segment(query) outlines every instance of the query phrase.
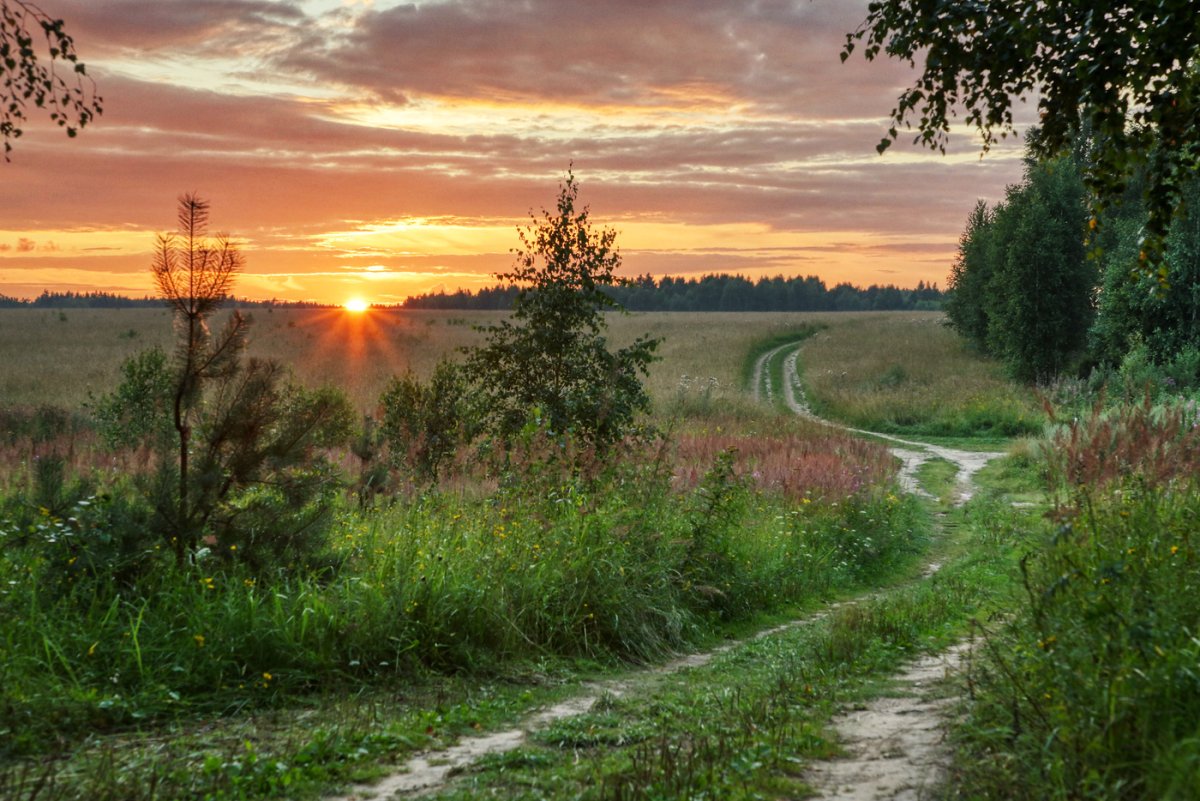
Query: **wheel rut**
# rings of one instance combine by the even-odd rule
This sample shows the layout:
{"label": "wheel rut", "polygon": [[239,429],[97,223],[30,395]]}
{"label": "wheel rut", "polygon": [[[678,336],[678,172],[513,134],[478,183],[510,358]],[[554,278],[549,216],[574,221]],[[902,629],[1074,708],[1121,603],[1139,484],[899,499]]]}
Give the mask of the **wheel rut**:
{"label": "wheel rut", "polygon": [[[844,757],[816,763],[805,775],[818,797],[843,801],[918,801],[929,797],[945,779],[948,757],[945,741],[946,717],[950,700],[938,692],[947,677],[959,671],[970,650],[967,643],[958,643],[943,652],[917,659],[892,677],[890,691],[857,708],[841,713],[832,722],[845,751]],[[974,495],[976,473],[1004,453],[966,451],[903,439],[899,437],[843,426],[813,415],[804,397],[798,366],[800,341],[775,348],[758,359],[753,375],[756,399],[771,403],[778,396],[796,414],[839,429],[884,440],[902,464],[897,479],[905,490],[931,499],[916,478],[921,465],[938,457],[957,466],[957,485],[953,504],[962,505]],[[782,386],[774,388],[770,368],[776,359],[782,359]]]}
{"label": "wheel rut", "polygon": [[[916,660],[893,678],[893,693],[837,717],[834,723],[848,756],[814,766],[806,777],[822,797],[863,801],[920,799],[924,790],[940,781],[943,768],[942,729],[945,701],[930,693],[943,676],[956,670],[967,648],[959,644],[942,653]],[[837,608],[877,597],[879,591],[829,606],[824,610],[713,649],[683,656],[656,667],[630,673],[623,678],[586,684],[583,692],[529,716],[512,728],[484,735],[468,737],[449,747],[417,753],[377,783],[353,786],[347,793],[329,798],[335,801],[382,801],[427,796],[447,788],[456,774],[483,758],[513,751],[528,742],[529,734],[563,719],[587,713],[603,697],[620,697],[647,680],[706,665],[716,657],[750,641],[821,621]],[[850,429],[813,416],[804,399],[797,363],[799,342],[774,349],[758,359],[754,373],[754,396],[762,402],[773,402],[777,396],[795,413],[834,427],[894,442],[890,449],[902,462],[899,480],[905,490],[928,496],[917,484],[916,471],[930,458],[941,457],[959,466],[958,504],[970,498],[973,474],[1001,453],[985,454],[931,446],[877,433]],[[770,363],[783,356],[783,384],[776,388],[770,380]],[[941,566],[930,563],[921,577],[931,577]]]}

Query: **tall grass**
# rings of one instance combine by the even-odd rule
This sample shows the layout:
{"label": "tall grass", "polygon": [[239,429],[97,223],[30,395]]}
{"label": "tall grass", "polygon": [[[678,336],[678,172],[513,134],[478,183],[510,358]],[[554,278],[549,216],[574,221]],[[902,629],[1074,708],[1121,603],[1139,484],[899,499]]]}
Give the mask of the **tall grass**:
{"label": "tall grass", "polygon": [[943,325],[940,313],[913,313],[840,316],[804,343],[800,357],[804,383],[809,402],[817,413],[858,427],[884,432],[955,436],[1010,436],[1039,432],[1045,419],[1033,395],[1004,378],[1002,366],[988,361],[969,351],[963,340]]}
{"label": "tall grass", "polygon": [[[50,519],[35,531],[4,529],[0,560],[0,722],[8,749],[37,750],[50,740],[181,711],[273,703],[283,694],[364,682],[402,681],[420,671],[492,671],[524,660],[568,658],[647,660],[700,641],[720,621],[736,620],[838,591],[894,569],[920,546],[916,506],[865,484],[839,502],[794,504],[777,492],[757,489],[718,459],[717,467],[685,493],[669,490],[671,470],[630,463],[587,482],[551,473],[479,498],[440,493],[366,514],[346,512],[335,533],[335,567],[321,573],[257,577],[202,552],[193,565],[177,570],[162,551],[142,555],[158,563],[135,586],[118,591],[107,577],[72,573],[72,552],[45,544],[64,528]],[[97,524],[79,535],[99,539],[116,534]]]}
{"label": "tall grass", "polygon": [[1063,425],[1047,453],[1059,500],[1048,520],[1027,543],[1030,552],[1021,563],[1025,600],[1010,623],[989,634],[980,669],[973,678],[974,699],[962,734],[961,793],[971,798],[1104,799],[1192,799],[1200,785],[1200,680],[1196,667],[1200,662],[1200,562],[1195,535],[1200,512],[1196,460],[1200,431],[1185,424],[1182,410],[1155,410],[1148,403],[1116,412],[1100,411]]}

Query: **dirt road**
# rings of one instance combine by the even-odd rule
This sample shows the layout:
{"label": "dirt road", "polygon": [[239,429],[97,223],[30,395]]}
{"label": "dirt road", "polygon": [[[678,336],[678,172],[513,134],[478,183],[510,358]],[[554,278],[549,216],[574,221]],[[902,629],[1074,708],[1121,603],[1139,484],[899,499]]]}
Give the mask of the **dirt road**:
{"label": "dirt road", "polygon": [[[944,652],[917,660],[893,678],[892,691],[858,709],[841,714],[833,722],[845,749],[846,757],[813,765],[806,777],[823,798],[849,801],[914,801],[925,798],[944,779],[946,755],[944,742],[946,699],[936,694],[941,678],[958,671],[969,650],[961,643]],[[957,467],[957,486],[953,504],[962,505],[974,495],[974,475],[1002,453],[966,451],[903,439],[895,436],[838,425],[814,416],[805,400],[798,365],[800,341],[775,348],[758,359],[753,376],[755,397],[764,402],[773,402],[778,395],[792,412],[822,423],[889,442],[891,451],[901,462],[898,479],[904,490],[931,498],[916,479],[920,467],[931,459],[941,458]],[[782,386],[774,386],[771,364],[782,359]]]}
{"label": "dirt road", "polygon": [[[826,797],[854,801],[922,799],[924,790],[940,781],[944,756],[942,746],[944,701],[931,694],[941,677],[957,668],[965,649],[957,646],[941,654],[919,659],[893,678],[893,692],[834,720],[848,756],[814,766],[806,778]],[[449,748],[416,755],[378,783],[356,787],[337,801],[387,800],[428,795],[446,787],[453,774],[487,756],[513,751],[527,742],[528,734],[562,719],[586,713],[602,696],[618,697],[647,679],[705,665],[718,655],[742,644],[736,641],[714,650],[685,656],[661,666],[629,674],[623,679],[591,684],[585,692],[535,714],[513,728],[478,737],[470,737]],[[869,432],[855,432],[877,436],[897,444],[890,449],[903,461],[899,479],[906,490],[927,495],[917,484],[916,471],[925,462],[937,456],[959,466],[958,504],[971,497],[973,474],[1000,454],[970,452],[927,445]],[[755,366],[755,397],[768,403],[780,392],[786,405],[796,413],[813,417],[804,401],[796,361],[799,342],[766,353]],[[838,604],[824,611],[754,635],[765,638],[790,628],[808,625],[827,616]],[[775,388],[769,377],[771,360],[784,356],[783,384]],[[938,565],[931,565],[925,575],[935,573]]]}

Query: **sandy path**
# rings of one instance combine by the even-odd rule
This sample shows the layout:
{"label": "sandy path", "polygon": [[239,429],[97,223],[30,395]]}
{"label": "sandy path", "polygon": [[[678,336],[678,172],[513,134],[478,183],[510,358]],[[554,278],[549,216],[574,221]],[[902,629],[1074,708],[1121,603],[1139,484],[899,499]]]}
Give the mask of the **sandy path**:
{"label": "sandy path", "polygon": [[894,689],[885,696],[873,700],[861,708],[841,714],[834,722],[848,757],[818,763],[810,768],[806,778],[820,793],[820,797],[845,801],[916,801],[929,798],[945,774],[948,758],[944,741],[944,720],[951,699],[936,695],[938,687],[947,676],[958,671],[968,651],[967,644],[960,643],[945,652],[925,657],[911,664],[894,678]]}
{"label": "sandy path", "polygon": [[527,718],[520,726],[487,735],[469,737],[448,748],[423,752],[412,757],[393,773],[370,785],[354,786],[348,794],[329,798],[335,801],[385,801],[431,794],[445,787],[454,773],[487,756],[509,752],[523,745],[531,732],[547,726],[556,721],[588,712],[597,701],[604,697],[620,697],[639,684],[683,670],[705,666],[718,656],[748,642],[778,634],[790,629],[808,625],[823,619],[836,609],[857,602],[852,600],[831,604],[820,612],[761,631],[743,640],[733,641],[707,651],[685,655],[658,666],[635,672],[624,678],[587,685],[587,691],[550,707]]}
{"label": "sandy path", "polygon": [[[845,757],[815,764],[805,776],[821,798],[845,801],[915,801],[929,797],[945,776],[947,759],[944,737],[946,708],[950,700],[932,693],[944,678],[958,670],[969,649],[962,642],[943,652],[915,661],[894,677],[893,691],[834,718],[833,724],[846,751]],[[902,463],[897,479],[905,490],[930,497],[917,483],[917,470],[928,460],[940,457],[958,467],[955,506],[965,503],[974,494],[974,474],[1003,453],[963,451],[842,426],[813,416],[804,398],[798,370],[799,342],[774,349],[757,360],[754,377],[755,398],[771,402],[776,394],[768,368],[772,360],[790,349],[783,361],[783,385],[779,390],[787,407],[795,413],[855,433],[876,437],[894,444],[889,449]]]}
{"label": "sandy path", "polygon": [[[955,668],[964,650],[957,646],[944,653],[919,660],[893,679],[900,695],[877,699],[861,709],[839,717],[834,723],[850,755],[847,759],[831,760],[813,768],[808,779],[829,798],[860,800],[895,799],[902,801],[921,798],[920,789],[940,779],[942,712],[945,702],[928,696],[929,685]],[[356,786],[334,801],[389,800],[427,795],[444,788],[455,773],[486,756],[508,752],[525,744],[529,733],[562,719],[586,713],[601,696],[620,696],[640,682],[690,668],[701,667],[748,639],[680,658],[622,679],[588,685],[586,691],[527,718],[519,726],[487,735],[466,738],[449,748],[418,753],[378,783]],[[890,448],[902,461],[899,481],[906,490],[927,495],[916,482],[916,470],[932,457],[939,456],[959,466],[959,504],[970,498],[971,477],[992,458],[1001,455],[969,452],[905,441],[898,438],[849,429],[913,448]],[[781,346],[760,357],[755,366],[754,393],[757,399],[771,403],[778,391],[793,412],[815,419],[804,400],[797,364],[798,343]],[[760,632],[748,640],[758,639],[821,620],[837,607],[857,602],[847,601],[805,618]],[[767,368],[772,359],[792,348],[784,363],[784,380],[781,388],[772,386]],[[933,575],[938,566],[930,565],[924,576]]]}

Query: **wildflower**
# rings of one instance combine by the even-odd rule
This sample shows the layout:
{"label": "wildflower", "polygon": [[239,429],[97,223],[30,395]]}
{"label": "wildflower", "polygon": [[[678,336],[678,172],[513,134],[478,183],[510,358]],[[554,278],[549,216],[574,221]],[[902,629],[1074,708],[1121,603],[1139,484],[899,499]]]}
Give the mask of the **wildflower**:
{"label": "wildflower", "polygon": [[215,579],[212,577],[204,577],[201,581],[205,589],[211,590],[215,588]]}
{"label": "wildflower", "polygon": [[255,585],[255,579],[251,578],[247,578],[243,580],[244,586],[248,588],[253,588]]}
{"label": "wildflower", "polygon": [[98,646],[98,641],[92,644],[89,648],[87,652],[87,656],[93,656]]}
{"label": "wildflower", "polygon": [[262,677],[264,681],[269,682],[273,679],[273,675],[268,672],[263,672]]}
{"label": "wildflower", "polygon": [[1173,555],[1177,554],[1179,550],[1179,546],[1173,545],[1170,549],[1170,553]]}
{"label": "wildflower", "polygon": [[231,544],[228,549],[232,552],[237,552],[238,548],[236,544]]}
{"label": "wildflower", "polygon": [[193,639],[195,643],[198,648],[203,648],[205,644],[205,636],[201,634],[194,634]]}

